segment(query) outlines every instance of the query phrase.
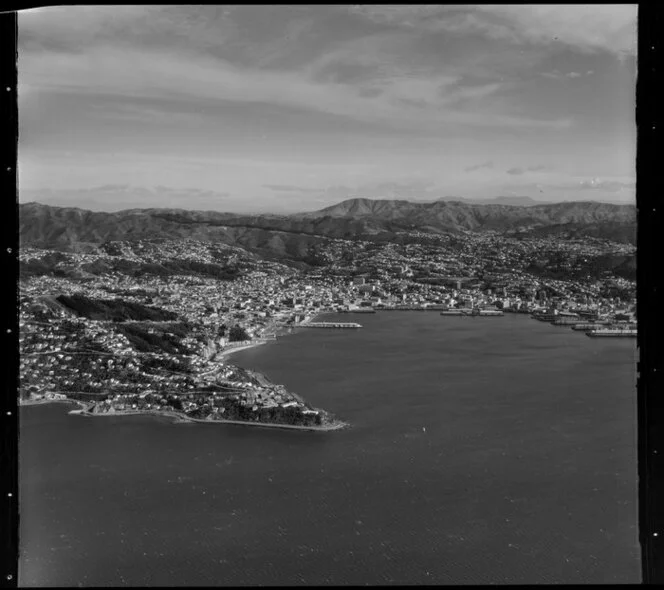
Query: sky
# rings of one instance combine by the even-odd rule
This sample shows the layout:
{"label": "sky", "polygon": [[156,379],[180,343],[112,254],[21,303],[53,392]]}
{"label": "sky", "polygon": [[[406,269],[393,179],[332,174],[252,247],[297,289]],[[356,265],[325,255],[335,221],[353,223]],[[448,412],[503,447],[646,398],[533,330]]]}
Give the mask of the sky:
{"label": "sky", "polygon": [[500,5],[188,6],[62,6],[20,11],[18,20],[19,200],[108,211],[131,208],[164,207],[226,211],[284,213],[316,210],[354,196],[429,201],[442,197],[485,198],[500,196],[525,196],[544,201],[579,200],[635,202],[635,163],[636,5]]}

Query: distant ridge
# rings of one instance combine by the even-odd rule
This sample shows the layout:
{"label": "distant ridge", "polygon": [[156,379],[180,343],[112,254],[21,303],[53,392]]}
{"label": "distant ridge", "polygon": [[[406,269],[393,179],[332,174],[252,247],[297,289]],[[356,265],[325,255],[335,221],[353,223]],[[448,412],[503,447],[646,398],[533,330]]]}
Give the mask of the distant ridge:
{"label": "distant ridge", "polygon": [[317,211],[290,215],[243,215],[210,211],[192,211],[181,209],[131,209],[112,213],[88,211],[80,208],[54,207],[34,202],[19,204],[19,228],[21,245],[72,251],[88,251],[107,241],[166,239],[190,239],[223,243],[244,248],[260,256],[273,259],[305,260],[313,248],[324,247],[330,238],[375,240],[394,239],[395,232],[416,230],[436,233],[489,230],[537,235],[558,234],[570,236],[592,236],[624,242],[635,242],[636,206],[589,202],[568,202],[525,206],[501,204],[472,204],[456,201],[413,202],[401,200],[354,198]]}
{"label": "distant ridge", "polygon": [[[426,202],[416,202],[401,200],[355,198],[345,200],[335,205],[316,211],[298,214],[292,217],[318,218],[327,216],[359,218],[369,216],[376,219],[401,219],[408,218],[415,222],[420,214],[428,216],[428,222],[432,214],[441,218],[450,218],[461,213],[468,218],[468,224],[464,225],[462,218],[457,221],[462,229],[475,229],[488,221],[496,221],[501,220],[508,230],[511,222],[519,223],[529,220],[538,225],[547,225],[572,222],[583,223],[602,221],[614,221],[631,222],[635,221],[635,206],[604,203],[589,201],[568,201],[557,203],[537,203],[526,207],[498,202],[477,204],[452,198]],[[527,197],[521,198],[532,200]]]}
{"label": "distant ridge", "polygon": [[489,198],[479,198],[473,199],[449,196],[438,199],[436,201],[457,202],[480,205],[478,204],[487,204],[485,205],[497,204],[517,206],[531,206],[549,204],[555,204],[555,202],[535,200],[527,196],[500,196]]}

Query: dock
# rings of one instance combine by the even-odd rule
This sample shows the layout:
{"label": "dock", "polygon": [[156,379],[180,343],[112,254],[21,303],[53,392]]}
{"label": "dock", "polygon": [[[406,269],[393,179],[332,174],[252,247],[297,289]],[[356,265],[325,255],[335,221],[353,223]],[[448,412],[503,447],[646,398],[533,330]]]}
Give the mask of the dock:
{"label": "dock", "polygon": [[455,309],[450,309],[439,312],[441,316],[452,316],[450,315],[459,316],[488,317],[500,317],[504,315],[503,310],[485,309],[476,309],[459,308]]}
{"label": "dock", "polygon": [[599,329],[587,331],[586,335],[590,337],[637,337],[637,329],[609,329]]}
{"label": "dock", "polygon": [[571,326],[580,323],[580,318],[578,317],[563,316],[551,321],[552,325],[559,326]]}
{"label": "dock", "polygon": [[310,322],[294,327],[319,328],[335,328],[339,329],[362,328],[361,324],[348,322]]}
{"label": "dock", "polygon": [[608,322],[603,323],[601,322],[588,322],[586,323],[576,323],[571,326],[571,330],[582,331],[596,330],[598,329],[607,328]]}

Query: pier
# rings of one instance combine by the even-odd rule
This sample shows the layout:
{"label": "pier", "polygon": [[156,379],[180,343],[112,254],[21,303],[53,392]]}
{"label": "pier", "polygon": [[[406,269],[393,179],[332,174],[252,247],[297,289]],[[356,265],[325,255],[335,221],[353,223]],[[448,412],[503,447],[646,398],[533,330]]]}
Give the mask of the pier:
{"label": "pier", "polygon": [[487,317],[500,317],[504,315],[503,310],[485,309],[476,309],[458,308],[456,309],[450,309],[440,312],[440,315],[445,316],[451,315],[458,316]]}
{"label": "pier", "polygon": [[608,322],[587,322],[585,323],[576,323],[571,326],[571,330],[582,331],[595,330],[605,328],[608,326]]}
{"label": "pier", "polygon": [[305,324],[304,323],[295,327],[318,328],[338,328],[342,329],[357,328],[363,327],[358,323],[344,322],[310,322]]}
{"label": "pier", "polygon": [[585,333],[588,337],[637,337],[637,329],[622,329],[609,328],[603,329],[591,330]]}
{"label": "pier", "polygon": [[579,323],[581,318],[567,316],[563,316],[559,317],[552,322],[551,321],[552,325],[559,326],[571,326]]}

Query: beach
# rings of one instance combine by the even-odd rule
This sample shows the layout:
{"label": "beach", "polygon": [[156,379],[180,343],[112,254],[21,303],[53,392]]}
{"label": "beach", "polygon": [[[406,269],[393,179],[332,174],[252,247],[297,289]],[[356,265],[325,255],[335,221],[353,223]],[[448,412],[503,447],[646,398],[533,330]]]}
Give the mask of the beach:
{"label": "beach", "polygon": [[[90,405],[74,399],[66,398],[68,399],[51,399],[19,400],[19,406],[32,406],[49,404],[56,403],[62,403],[75,404],[79,405],[83,409],[87,409]],[[71,412],[78,412],[81,410],[74,410]]]}
{"label": "beach", "polygon": [[219,361],[225,358],[238,351],[247,349],[266,344],[270,340],[261,340],[259,341],[252,341],[242,345],[223,350],[217,353],[214,357],[214,361]]}

